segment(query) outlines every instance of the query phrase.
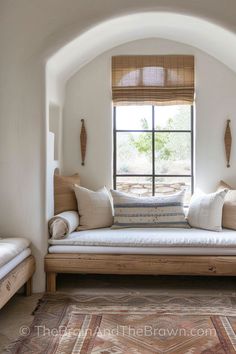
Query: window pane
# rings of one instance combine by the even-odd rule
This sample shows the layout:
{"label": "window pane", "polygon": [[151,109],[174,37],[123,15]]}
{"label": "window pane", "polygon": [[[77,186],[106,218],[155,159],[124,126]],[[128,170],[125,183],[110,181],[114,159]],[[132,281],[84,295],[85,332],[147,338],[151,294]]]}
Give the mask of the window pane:
{"label": "window pane", "polygon": [[191,130],[191,106],[189,105],[174,105],[172,106],[155,106],[155,129],[158,130]]}
{"label": "window pane", "polygon": [[186,189],[185,196],[185,204],[188,205],[190,201],[191,195],[191,178],[189,177],[158,177],[156,178],[155,179],[155,194],[156,196],[160,195],[160,196],[173,194],[178,192],[184,189]]}
{"label": "window pane", "polygon": [[119,130],[147,130],[152,129],[152,107],[150,106],[117,106],[116,109],[116,129]]}
{"label": "window pane", "polygon": [[152,173],[152,133],[137,133],[132,132],[128,133],[123,133],[121,132],[117,134],[117,174],[148,174]]}
{"label": "window pane", "polygon": [[117,177],[117,190],[122,191],[122,192],[132,194],[138,196],[152,196],[152,177],[145,178],[143,177]]}
{"label": "window pane", "polygon": [[185,175],[191,175],[191,133],[168,133],[162,132],[160,133],[155,133],[155,168],[156,174],[160,174]]}

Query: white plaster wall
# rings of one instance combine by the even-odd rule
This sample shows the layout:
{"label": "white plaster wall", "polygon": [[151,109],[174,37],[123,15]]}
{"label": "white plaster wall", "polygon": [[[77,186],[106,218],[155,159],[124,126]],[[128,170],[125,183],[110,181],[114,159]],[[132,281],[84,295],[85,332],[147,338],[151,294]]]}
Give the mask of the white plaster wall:
{"label": "white plaster wall", "polygon": [[[49,106],[50,101],[46,102],[45,66],[48,59],[59,49],[88,29],[102,21],[114,17],[142,11],[154,11],[163,10],[191,14],[211,20],[236,32],[235,12],[236,8],[235,0],[205,0],[194,1],[184,0],[119,0],[85,0],[33,0],[0,0],[0,172],[0,236],[26,236],[32,241],[33,252],[37,261],[37,268],[33,288],[35,292],[44,290],[45,281],[43,263],[43,258],[47,251],[47,234],[46,171],[47,121],[48,111],[44,108]],[[104,165],[108,166],[109,156],[106,156],[107,161]]]}
{"label": "white plaster wall", "polygon": [[[95,189],[105,185],[112,187],[112,115],[111,92],[111,56],[125,54],[191,54],[195,55],[196,71],[196,124],[195,133],[196,137],[195,148],[196,187],[200,188],[207,192],[214,191],[219,180],[223,179],[235,185],[236,154],[236,139],[232,148],[231,169],[226,168],[224,144],[224,133],[228,113],[232,120],[232,135],[236,137],[236,108],[235,103],[236,81],[236,75],[224,65],[196,48],[163,39],[151,39],[135,41],[115,48],[101,55],[85,66],[67,82],[65,94],[65,103],[63,121],[63,174],[71,174],[77,172],[81,175],[81,183],[86,187]],[[86,164],[81,167],[81,161],[79,135],[81,123],[80,118],[85,118],[88,137]]]}
{"label": "white plaster wall", "polygon": [[[44,172],[45,172],[46,184],[45,188],[46,192],[45,221],[45,226],[48,220],[54,215],[54,193],[53,178],[55,170],[60,171],[62,167],[62,114],[64,102],[64,86],[59,82],[57,77],[50,71],[46,67],[46,83],[45,106],[45,144],[46,144],[45,148],[46,156]],[[46,229],[46,239],[48,238],[48,234]]]}

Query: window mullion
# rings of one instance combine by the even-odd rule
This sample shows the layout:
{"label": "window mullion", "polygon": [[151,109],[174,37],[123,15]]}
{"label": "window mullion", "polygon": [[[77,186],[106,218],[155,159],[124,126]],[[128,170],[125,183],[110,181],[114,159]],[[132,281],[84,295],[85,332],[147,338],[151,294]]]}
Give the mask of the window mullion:
{"label": "window mullion", "polygon": [[116,126],[116,106],[114,106],[113,111],[113,145],[113,187],[115,191],[116,189],[116,183],[117,165],[117,144],[116,133],[117,135]]}
{"label": "window mullion", "polygon": [[194,192],[194,108],[192,104],[191,106],[191,189],[192,195]]}
{"label": "window mullion", "polygon": [[154,106],[152,106],[152,194],[154,197],[155,193],[155,119],[154,115],[155,113]]}

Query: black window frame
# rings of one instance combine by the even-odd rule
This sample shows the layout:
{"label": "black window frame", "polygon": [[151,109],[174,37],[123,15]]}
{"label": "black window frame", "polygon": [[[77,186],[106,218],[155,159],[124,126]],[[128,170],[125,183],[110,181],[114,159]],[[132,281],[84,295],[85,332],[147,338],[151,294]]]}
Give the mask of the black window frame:
{"label": "black window frame", "polygon": [[[133,130],[129,129],[128,130],[116,129],[116,106],[113,106],[113,187],[116,191],[117,184],[116,179],[120,177],[148,177],[152,178],[152,196],[155,196],[155,179],[158,177],[186,177],[191,178],[191,192],[193,195],[194,189],[194,108],[191,104],[190,115],[191,115],[190,120],[191,120],[190,125],[190,130],[164,130],[155,129],[155,105],[150,105],[152,108],[152,129]],[[161,132],[168,133],[191,133],[191,174],[185,175],[159,174],[155,174],[155,133],[163,133]],[[152,174],[117,174],[117,133],[123,133],[135,132],[139,132],[152,133]]]}

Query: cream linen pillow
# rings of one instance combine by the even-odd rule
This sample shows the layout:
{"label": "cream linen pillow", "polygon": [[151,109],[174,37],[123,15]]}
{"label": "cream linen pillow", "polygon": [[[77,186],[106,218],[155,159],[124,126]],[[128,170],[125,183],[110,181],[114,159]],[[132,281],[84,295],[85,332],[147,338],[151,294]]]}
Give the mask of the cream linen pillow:
{"label": "cream linen pillow", "polygon": [[227,188],[229,189],[226,195],[224,202],[223,211],[222,222],[222,226],[225,228],[236,230],[236,190],[235,190],[230,186],[223,181],[220,181],[220,183],[218,187],[218,190],[223,190],[221,189]]}
{"label": "cream linen pillow", "polygon": [[74,188],[78,206],[78,210],[80,218],[80,226],[76,229],[80,231],[85,230],[109,227],[113,224],[112,208],[109,193],[105,187],[97,191],[92,191],[82,187],[75,185]]}
{"label": "cream linen pillow", "polygon": [[215,231],[222,231],[222,212],[225,196],[228,190],[222,190],[215,193],[207,194],[200,192],[192,196],[190,203],[187,219],[189,223],[192,227],[198,228]]}

